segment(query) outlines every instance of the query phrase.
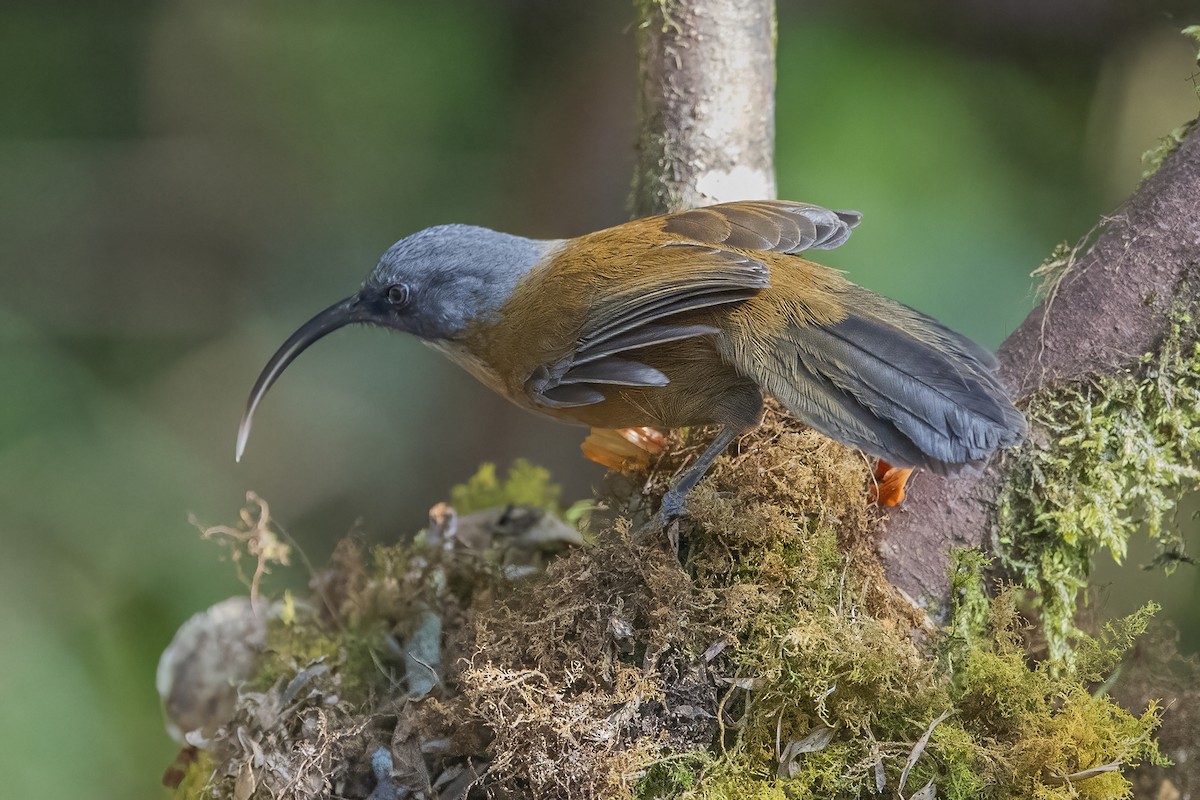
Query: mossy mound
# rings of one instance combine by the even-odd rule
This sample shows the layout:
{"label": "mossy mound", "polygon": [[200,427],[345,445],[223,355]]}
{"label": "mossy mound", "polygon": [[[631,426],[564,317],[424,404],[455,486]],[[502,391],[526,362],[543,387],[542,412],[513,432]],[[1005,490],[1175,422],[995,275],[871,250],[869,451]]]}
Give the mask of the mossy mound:
{"label": "mossy mound", "polygon": [[184,778],[177,798],[213,797],[528,798],[851,798],[890,795],[959,798],[1121,798],[1129,792],[1124,770],[1141,760],[1157,761],[1155,703],[1137,717],[1089,689],[1108,672],[1145,621],[1139,614],[1106,638],[1078,637],[1076,666],[1056,671],[1027,660],[1011,591],[990,600],[983,587],[984,558],[962,553],[956,560],[956,605],[949,628],[940,630],[886,582],[873,543],[877,522],[865,500],[869,474],[863,458],[771,410],[761,428],[739,441],[691,496],[691,518],[666,532],[634,533],[654,497],[698,450],[699,439],[678,438],[657,465],[611,497],[612,522],[574,545],[543,475],[524,466],[505,482],[486,471],[453,496],[465,508],[519,499],[544,506],[493,508],[460,517],[445,505],[433,509],[430,527],[410,543],[367,550],[352,542],[341,545],[330,568],[314,576],[310,611],[273,621],[262,673],[241,692],[236,719],[222,727]]}

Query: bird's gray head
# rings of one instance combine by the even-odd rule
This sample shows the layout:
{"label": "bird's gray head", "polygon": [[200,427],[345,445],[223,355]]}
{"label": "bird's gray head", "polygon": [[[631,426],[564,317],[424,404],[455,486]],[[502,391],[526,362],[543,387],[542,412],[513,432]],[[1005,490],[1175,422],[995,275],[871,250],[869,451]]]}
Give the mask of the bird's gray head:
{"label": "bird's gray head", "polygon": [[428,340],[455,339],[471,321],[493,315],[509,297],[518,281],[554,247],[556,242],[531,240],[474,226],[444,225],[426,229],[398,241],[386,251],[356,294],[344,299],[309,320],[283,344],[266,365],[253,387],[239,431],[236,455],[240,460],[255,408],[284,369],[308,346],[332,331],[355,322],[406,331]]}
{"label": "bird's gray head", "polygon": [[454,224],[432,227],[400,240],[385,252],[364,283],[356,298],[366,322],[406,331],[427,339],[453,339],[474,319],[491,315],[509,298],[516,284],[546,253],[548,243],[505,234],[480,227]]}

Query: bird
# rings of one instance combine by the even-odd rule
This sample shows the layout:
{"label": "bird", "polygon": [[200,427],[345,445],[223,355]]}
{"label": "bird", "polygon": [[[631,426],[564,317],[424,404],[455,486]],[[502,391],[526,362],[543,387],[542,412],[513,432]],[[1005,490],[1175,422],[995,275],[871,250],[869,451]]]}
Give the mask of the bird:
{"label": "bird", "polygon": [[252,388],[238,432],[235,457],[241,461],[256,408],[287,366],[311,344],[345,325],[362,324],[411,333],[518,406],[557,419],[601,429],[719,427],[710,445],[664,493],[656,518],[664,524],[686,514],[687,496],[730,443],[759,424],[768,394],[809,428],[898,468],[953,475],[1022,440],[1027,424],[997,376],[997,361],[986,349],[921,312],[852,283],[841,271],[807,260],[804,253],[842,246],[862,215],[799,202],[763,200],[730,202],[642,218],[573,238],[542,241],[460,223],[429,227],[399,240],[384,253],[356,293],[320,312],[292,334],[269,360]]}

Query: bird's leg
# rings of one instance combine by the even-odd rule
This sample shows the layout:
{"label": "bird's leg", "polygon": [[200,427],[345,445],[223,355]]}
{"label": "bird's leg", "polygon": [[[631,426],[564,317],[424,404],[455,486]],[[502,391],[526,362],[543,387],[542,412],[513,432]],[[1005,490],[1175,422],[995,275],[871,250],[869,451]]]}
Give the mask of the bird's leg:
{"label": "bird's leg", "polygon": [[708,447],[696,460],[683,475],[679,477],[663,496],[658,513],[650,526],[664,528],[676,519],[685,515],[686,511],[687,495],[705,475],[717,457],[721,455],[734,440],[750,427],[726,424],[721,429]]}
{"label": "bird's leg", "polygon": [[708,447],[672,485],[664,495],[657,513],[641,530],[646,533],[665,530],[671,535],[670,523],[687,513],[687,495],[706,474],[717,457],[721,455],[735,439],[756,426],[763,416],[763,397],[757,386],[749,380],[743,380],[727,387],[724,391],[714,420],[723,425]]}

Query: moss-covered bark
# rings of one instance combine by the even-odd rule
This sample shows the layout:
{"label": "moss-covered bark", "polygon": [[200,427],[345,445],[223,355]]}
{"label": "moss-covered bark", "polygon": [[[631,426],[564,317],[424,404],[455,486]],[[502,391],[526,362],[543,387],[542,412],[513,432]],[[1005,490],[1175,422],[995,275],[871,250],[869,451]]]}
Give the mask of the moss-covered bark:
{"label": "moss-covered bark", "polygon": [[1004,565],[1037,593],[1050,657],[1056,660],[1070,659],[1070,638],[1077,633],[1075,614],[1078,595],[1085,589],[1094,553],[1104,548],[1119,562],[1125,557],[1130,539],[1142,528],[1158,543],[1162,567],[1172,571],[1183,555],[1183,541],[1170,516],[1180,494],[1200,483],[1200,343],[1194,342],[1194,320],[1189,310],[1179,310],[1159,351],[1145,356],[1135,369],[1057,388],[1034,395],[1026,410],[1034,431],[1023,447],[1007,455],[1006,478],[999,502],[996,547]]}

